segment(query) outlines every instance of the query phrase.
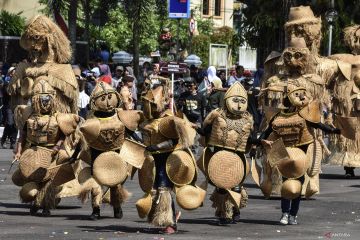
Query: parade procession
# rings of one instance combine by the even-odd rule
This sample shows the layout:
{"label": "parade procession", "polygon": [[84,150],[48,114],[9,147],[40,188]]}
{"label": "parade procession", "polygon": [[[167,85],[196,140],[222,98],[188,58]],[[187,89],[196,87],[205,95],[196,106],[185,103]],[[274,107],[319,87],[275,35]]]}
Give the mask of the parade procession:
{"label": "parade procession", "polygon": [[[139,46],[151,36],[142,36],[140,18],[133,18],[127,37],[132,39],[128,49],[138,49],[131,54],[121,51],[110,57],[110,50],[115,47],[95,38],[99,51],[75,47],[69,29],[54,8],[59,1],[40,1],[52,6],[53,15],[38,14],[27,20],[17,42],[24,58],[13,64],[1,62],[1,127],[3,134],[1,140],[0,239],[277,239],[360,239],[360,199],[357,190],[360,183],[355,171],[360,165],[360,29],[354,19],[343,29],[332,32],[338,25],[333,22],[328,23],[308,1],[281,1],[289,9],[277,41],[282,42],[283,47],[274,43],[263,52],[237,46],[238,51],[246,51],[235,65],[231,65],[231,46],[226,46],[225,59],[221,53],[221,34],[212,33],[218,52],[210,52],[209,61],[194,55],[200,45],[183,43],[184,39],[194,41],[205,23],[191,16],[189,36],[180,30],[180,19],[176,38],[172,36],[172,29],[163,23],[157,42],[159,51],[152,52],[150,57],[139,57]],[[226,16],[226,1],[203,1],[201,14],[207,16],[214,10],[214,16]],[[115,17],[110,14],[106,23],[86,33],[88,37],[109,26]],[[171,2],[190,6],[195,1],[163,1],[171,16]],[[127,17],[134,13],[131,0],[113,6],[124,5]],[[331,53],[331,38],[340,39],[333,47],[347,50]],[[329,40],[329,54],[324,54],[324,38]],[[9,58],[11,43],[1,53]],[[214,63],[224,59],[227,63],[223,69]],[[116,37],[116,33],[104,30],[104,36]],[[343,5],[329,1],[333,10]],[[233,1],[241,5],[252,1]],[[70,9],[74,1],[65,1]],[[242,9],[249,12],[252,3]],[[356,1],[355,9],[360,9],[360,3]],[[152,29],[152,33],[158,34],[159,29]],[[256,69],[249,67],[252,60]],[[324,30],[330,24],[330,33]]]}

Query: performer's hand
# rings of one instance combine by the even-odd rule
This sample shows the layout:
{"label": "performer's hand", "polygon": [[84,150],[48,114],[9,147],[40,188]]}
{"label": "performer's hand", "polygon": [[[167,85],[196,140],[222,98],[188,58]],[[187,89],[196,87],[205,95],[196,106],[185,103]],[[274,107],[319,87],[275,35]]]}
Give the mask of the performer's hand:
{"label": "performer's hand", "polygon": [[261,143],[266,147],[270,147],[271,148],[273,141],[265,140],[263,140],[265,139],[261,140]]}
{"label": "performer's hand", "polygon": [[59,151],[60,150],[60,146],[56,145],[52,148],[53,151],[51,155],[54,157]]}
{"label": "performer's hand", "polygon": [[18,152],[13,156],[14,160],[19,160],[21,156],[21,154],[22,153]]}
{"label": "performer's hand", "polygon": [[256,152],[257,152],[255,148],[252,148],[249,153],[250,158],[255,158],[256,156]]}

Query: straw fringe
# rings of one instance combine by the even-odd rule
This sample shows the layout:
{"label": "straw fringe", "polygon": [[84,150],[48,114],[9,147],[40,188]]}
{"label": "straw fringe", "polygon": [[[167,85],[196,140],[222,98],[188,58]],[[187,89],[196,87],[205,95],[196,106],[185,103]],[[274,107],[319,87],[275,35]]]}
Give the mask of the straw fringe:
{"label": "straw fringe", "polygon": [[153,200],[153,204],[150,212],[148,216],[148,221],[152,223],[153,225],[163,227],[170,226],[174,225],[173,212],[171,205],[172,205],[172,197],[169,191],[170,190],[159,189],[156,195]]}
{"label": "straw fringe", "polygon": [[233,207],[235,207],[235,206],[231,200],[231,198],[229,194],[227,192],[223,194],[220,193],[215,189],[210,198],[210,199],[213,203],[212,202],[212,207],[215,208],[215,216],[219,218],[221,218],[232,219],[233,213]]}

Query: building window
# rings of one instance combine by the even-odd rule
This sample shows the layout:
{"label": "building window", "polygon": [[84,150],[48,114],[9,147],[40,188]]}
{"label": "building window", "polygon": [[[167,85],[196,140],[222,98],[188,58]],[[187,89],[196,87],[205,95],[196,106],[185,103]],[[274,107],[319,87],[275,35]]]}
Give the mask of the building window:
{"label": "building window", "polygon": [[221,16],[221,0],[215,0],[214,3],[215,3],[214,10],[214,15],[217,16]]}
{"label": "building window", "polygon": [[209,1],[210,0],[203,0],[203,15],[209,15],[210,6]]}

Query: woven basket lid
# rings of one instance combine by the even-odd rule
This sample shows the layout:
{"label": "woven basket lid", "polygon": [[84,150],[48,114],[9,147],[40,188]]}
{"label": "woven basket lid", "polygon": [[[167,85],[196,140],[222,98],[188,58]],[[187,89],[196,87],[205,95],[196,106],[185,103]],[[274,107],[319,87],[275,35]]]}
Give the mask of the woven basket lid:
{"label": "woven basket lid", "polygon": [[150,154],[145,160],[141,169],[139,169],[138,174],[139,184],[142,190],[146,193],[150,192],[153,186],[153,185],[155,178],[155,165],[153,157]]}
{"label": "woven basket lid", "polygon": [[27,180],[23,175],[20,170],[21,169],[18,169],[13,173],[12,178],[12,182],[17,186],[23,186],[27,181]]}
{"label": "woven basket lid", "polygon": [[39,186],[34,182],[30,182],[25,184],[24,184],[21,189],[19,193],[19,195],[22,201],[26,203],[29,202],[33,202],[31,201],[35,200],[37,194],[39,189]]}
{"label": "woven basket lid", "polygon": [[178,134],[176,130],[176,124],[175,126],[174,116],[169,116],[162,118],[159,124],[159,129],[160,133],[166,137],[171,139],[175,139],[179,138]]}
{"label": "woven basket lid", "polygon": [[244,177],[244,166],[242,161],[240,157],[236,154],[229,151],[223,150],[215,153],[210,160],[208,167],[208,173],[209,177],[213,184],[220,188],[226,189],[230,189],[240,184]]}
{"label": "woven basket lid", "polygon": [[298,148],[294,148],[286,147],[286,151],[288,152],[289,156],[289,158],[283,160],[278,162],[277,166],[282,176],[286,177],[287,178],[298,178],[304,175],[306,171],[308,168],[308,161],[309,163],[308,156],[302,150]]}
{"label": "woven basket lid", "polygon": [[52,162],[55,163],[49,167],[47,173],[48,171],[47,177],[44,178],[47,179],[52,179],[53,183],[54,186],[58,186],[75,179],[75,174],[72,165],[68,163],[60,164],[61,165],[56,165],[56,162]]}
{"label": "woven basket lid", "polygon": [[307,171],[308,176],[311,177],[312,177],[319,173],[321,169],[321,162],[323,158],[322,146],[318,140],[315,140],[314,142],[309,145],[307,150],[306,155],[308,156],[309,162],[309,167]]}
{"label": "woven basket lid", "polygon": [[128,175],[127,172],[127,163],[122,159],[118,153],[112,151],[108,151],[100,154],[95,160],[93,166],[93,175],[95,179],[99,184],[111,187],[115,186],[125,181]]}
{"label": "woven basket lid", "polygon": [[41,147],[34,147],[28,149],[24,151],[20,158],[19,163],[19,167],[21,172],[24,176],[26,178],[30,180],[30,181],[39,182],[43,180],[47,173],[47,169],[50,165],[52,158],[52,150],[50,149],[45,148]]}
{"label": "woven basket lid", "polygon": [[197,208],[200,207],[204,200],[206,196],[206,190],[205,190],[200,187],[189,185],[184,185],[176,190],[176,200],[179,206],[184,209],[187,210],[192,210]]}
{"label": "woven basket lid", "polygon": [[136,202],[136,206],[138,213],[138,214],[140,218],[145,218],[149,213],[151,209],[152,205],[152,198],[151,194],[148,193],[143,196],[144,197],[140,199]]}
{"label": "woven basket lid", "polygon": [[196,167],[193,159],[190,154],[185,151],[181,150],[176,150],[169,155],[166,162],[166,171],[169,178],[173,183],[180,186],[191,183],[195,176],[196,171]]}
{"label": "woven basket lid", "polygon": [[290,199],[291,200],[296,198],[300,196],[301,192],[301,183],[299,180],[293,179],[287,179],[287,180],[283,182],[281,189],[281,196],[286,199]]}
{"label": "woven basket lid", "polygon": [[285,27],[290,25],[297,24],[302,24],[311,22],[320,23],[320,19],[315,17],[313,12],[311,8],[308,6],[300,6],[296,7],[291,7],[290,10],[288,20],[285,24]]}
{"label": "woven basket lid", "polygon": [[144,162],[146,155],[145,150],[145,146],[141,144],[129,139],[125,139],[121,147],[120,153],[119,153],[121,158],[123,159],[129,164],[139,169],[141,168]]}

